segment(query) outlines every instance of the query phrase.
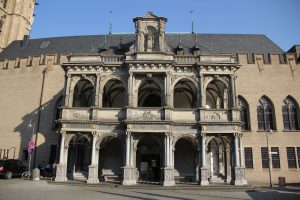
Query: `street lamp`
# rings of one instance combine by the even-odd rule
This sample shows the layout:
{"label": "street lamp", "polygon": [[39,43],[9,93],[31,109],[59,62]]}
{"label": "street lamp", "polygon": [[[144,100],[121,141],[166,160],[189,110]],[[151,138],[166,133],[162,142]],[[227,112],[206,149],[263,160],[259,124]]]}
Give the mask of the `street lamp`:
{"label": "street lamp", "polygon": [[267,131],[266,129],[266,134],[267,146],[268,152],[267,150],[268,154],[268,162],[269,176],[269,183],[271,189],[272,187],[272,182],[271,173],[270,158],[271,150],[270,152],[268,137],[268,133],[272,133],[273,131],[272,129],[268,129]]}

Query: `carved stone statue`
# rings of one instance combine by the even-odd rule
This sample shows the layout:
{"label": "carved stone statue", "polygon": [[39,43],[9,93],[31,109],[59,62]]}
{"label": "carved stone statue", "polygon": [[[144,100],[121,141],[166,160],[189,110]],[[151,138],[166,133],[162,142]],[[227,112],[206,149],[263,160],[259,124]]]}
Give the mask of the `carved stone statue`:
{"label": "carved stone statue", "polygon": [[150,52],[151,52],[154,46],[154,42],[153,33],[152,35],[151,31],[148,32],[147,41],[147,51]]}

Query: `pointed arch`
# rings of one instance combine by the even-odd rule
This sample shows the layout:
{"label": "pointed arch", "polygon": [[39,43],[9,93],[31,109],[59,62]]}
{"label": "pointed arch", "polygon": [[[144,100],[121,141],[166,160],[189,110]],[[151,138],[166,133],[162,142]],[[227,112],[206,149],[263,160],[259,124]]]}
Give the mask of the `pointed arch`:
{"label": "pointed arch", "polygon": [[239,95],[238,98],[238,104],[240,111],[240,119],[242,123],[241,127],[243,131],[244,130],[250,130],[250,118],[249,105],[245,98],[243,96]]}
{"label": "pointed arch", "polygon": [[282,104],[282,110],[283,120],[284,130],[299,130],[299,106],[297,102],[293,97],[289,95],[284,100]]}
{"label": "pointed arch", "polygon": [[162,90],[159,84],[155,81],[152,79],[146,79],[140,84],[138,92],[138,107],[161,107],[162,105]]}
{"label": "pointed arch", "polygon": [[275,113],[274,106],[272,102],[268,97],[264,95],[264,96],[261,97],[257,104],[257,114],[258,126],[258,130],[267,130],[269,129],[276,130],[275,117]]}

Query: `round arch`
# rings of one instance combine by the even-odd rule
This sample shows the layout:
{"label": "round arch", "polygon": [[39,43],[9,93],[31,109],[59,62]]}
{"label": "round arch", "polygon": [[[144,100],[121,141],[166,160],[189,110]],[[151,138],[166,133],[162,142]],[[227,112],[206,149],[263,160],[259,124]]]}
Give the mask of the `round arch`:
{"label": "round arch", "polygon": [[125,93],[126,91],[124,83],[119,79],[115,78],[107,80],[103,88],[102,96],[103,94],[102,101],[102,107],[121,107],[125,106],[125,100],[126,96]]}
{"label": "round arch", "polygon": [[197,104],[197,84],[195,84],[195,82],[188,78],[182,78],[178,80],[177,79],[176,83],[172,89],[173,100],[173,104],[174,108],[196,108]]}
{"label": "round arch", "polygon": [[76,84],[74,87],[73,100],[73,107],[91,107],[94,103],[94,87],[93,82],[87,79],[80,79]]}

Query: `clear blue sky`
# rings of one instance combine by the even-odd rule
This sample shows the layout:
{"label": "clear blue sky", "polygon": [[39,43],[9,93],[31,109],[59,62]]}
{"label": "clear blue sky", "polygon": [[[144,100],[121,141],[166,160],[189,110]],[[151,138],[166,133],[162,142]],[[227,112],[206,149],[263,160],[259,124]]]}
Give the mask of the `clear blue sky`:
{"label": "clear blue sky", "polygon": [[[134,32],[134,26],[132,19],[137,16],[143,16],[148,11],[153,11],[155,15],[167,17],[168,21],[166,29],[167,32],[191,32],[191,21],[193,16],[195,23],[195,29],[197,33],[223,33],[246,34],[265,34],[285,51],[295,44],[300,44],[300,0],[88,0],[84,1],[80,0],[37,0],[40,5],[36,6],[35,11],[35,18],[31,34],[31,38],[38,38],[77,35],[90,35],[107,34],[109,25],[110,11],[112,11],[113,33]],[[190,13],[191,9],[195,12]]]}

